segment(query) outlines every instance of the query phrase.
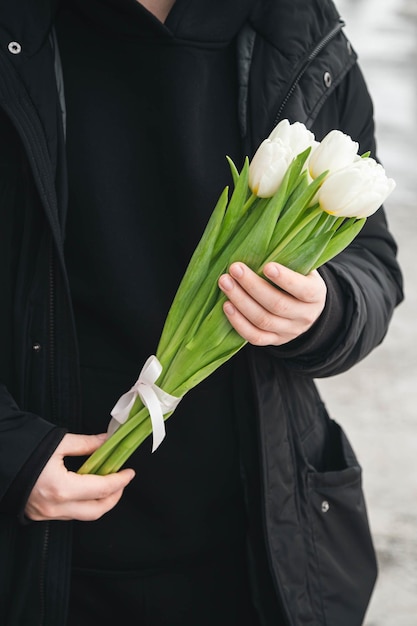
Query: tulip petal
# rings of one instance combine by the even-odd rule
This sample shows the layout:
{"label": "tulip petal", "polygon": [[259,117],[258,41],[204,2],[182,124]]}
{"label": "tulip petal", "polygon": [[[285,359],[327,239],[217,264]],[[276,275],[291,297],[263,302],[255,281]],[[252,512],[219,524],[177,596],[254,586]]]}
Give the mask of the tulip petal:
{"label": "tulip petal", "polygon": [[350,165],[358,155],[359,143],[352,141],[351,137],[337,130],[333,130],[328,133],[314,150],[309,160],[309,172],[313,179],[317,177],[326,170],[332,173]]}

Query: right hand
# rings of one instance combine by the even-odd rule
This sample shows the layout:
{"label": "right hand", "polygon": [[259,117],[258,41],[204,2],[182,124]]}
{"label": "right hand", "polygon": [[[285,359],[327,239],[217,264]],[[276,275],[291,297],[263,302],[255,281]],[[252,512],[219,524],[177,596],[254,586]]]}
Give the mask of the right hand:
{"label": "right hand", "polygon": [[86,435],[66,434],[47,463],[39,476],[27,501],[25,509],[25,516],[34,521],[51,520],[74,520],[88,521],[97,520],[116,505],[122,495],[124,489],[135,476],[133,469],[124,469],[118,472],[104,476],[96,475],[82,475],[68,470],[64,463],[64,456],[83,456],[92,454],[105,440],[105,435]]}

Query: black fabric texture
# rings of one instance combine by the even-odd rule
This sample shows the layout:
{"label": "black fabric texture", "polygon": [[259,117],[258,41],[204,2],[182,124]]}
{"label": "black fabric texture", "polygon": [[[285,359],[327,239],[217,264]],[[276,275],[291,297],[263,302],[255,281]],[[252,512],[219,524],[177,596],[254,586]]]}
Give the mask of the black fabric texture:
{"label": "black fabric texture", "polygon": [[[226,154],[238,158],[240,145],[236,116],[235,54],[230,42],[214,48],[181,42],[136,3],[87,3],[79,10],[64,12],[57,29],[64,72],[67,107],[67,146],[69,177],[69,203],[65,249],[79,340],[83,402],[83,429],[88,432],[105,432],[115,400],[133,385],[145,360],[155,352],[164,321],[177,287],[224,183],[230,182]],[[124,570],[164,566],[172,560],[185,560],[244,534],[244,518],[232,401],[230,397],[231,367],[228,363],[184,398],[167,424],[167,437],[155,454],[150,454],[150,441],[146,441],[126,464],[135,468],[137,477],[116,508],[92,524],[74,523],[74,563],[80,567]],[[116,22],[118,36],[112,36]]]}
{"label": "black fabric texture", "polygon": [[[102,626],[112,626],[116,623],[127,624],[136,619],[143,626],[261,626],[251,605],[249,584],[243,546],[223,546],[221,551],[206,555],[184,567],[173,567],[160,572],[143,573],[74,571],[72,583],[73,600],[70,600],[70,614],[67,626],[88,626],[99,621]],[[276,626],[280,626],[279,622],[275,621]]]}
{"label": "black fabric texture", "polygon": [[[263,626],[277,625],[280,603],[288,625],[296,626],[337,622],[337,626],[360,626],[375,582],[375,565],[359,479],[352,491],[345,492],[350,474],[361,474],[356,461],[346,458],[328,478],[325,462],[334,440],[329,435],[329,418],[314,383],[314,378],[342,373],[368,354],[385,336],[394,308],[402,300],[402,280],[394,241],[387,227],[384,212],[378,210],[349,248],[328,264],[329,297],[324,316],[336,310],[329,299],[338,297],[331,284],[334,278],[346,297],[346,326],[329,346],[321,321],[295,345],[291,358],[276,351],[248,346],[233,361],[243,360],[244,375],[234,380],[236,393],[253,414],[253,425],[241,424],[238,405],[235,412],[239,432],[251,587]],[[5,285],[0,309],[2,338],[0,400],[0,499],[54,423],[66,424],[72,432],[79,432],[79,372],[66,265],[63,261],[64,217],[67,213],[61,118],[55,79],[62,75],[49,38],[55,1],[3,0],[0,18],[0,105],[9,125],[0,144],[1,184],[1,213],[5,245],[0,247],[2,277]],[[254,0],[250,7],[245,2],[179,1],[163,29],[152,19],[160,44],[179,38],[196,50],[207,47],[216,55],[228,47],[239,53],[237,68],[238,112],[245,154],[250,156],[281,117],[306,123],[320,138],[332,128],[340,128],[361,143],[361,151],[375,150],[372,104],[354,53],[343,32],[332,0]],[[65,625],[70,576],[71,523],[51,522],[21,525],[14,512],[0,512],[0,622],[12,626]],[[319,491],[329,480],[338,493],[334,501],[336,516],[320,520]],[[87,415],[93,426],[107,421],[108,407],[127,386],[121,377],[98,415]],[[202,189],[195,196],[203,199],[192,227],[197,228],[214,201]],[[96,24],[94,38],[105,30],[106,43],[115,50],[113,25]],[[103,122],[102,98],[97,98],[86,114]],[[131,381],[137,376],[132,359],[125,371],[117,357],[116,370]],[[226,166],[210,191],[216,198],[228,174]],[[151,17],[131,0],[125,6],[129,14]],[[11,38],[22,44],[21,54],[11,55],[7,49]],[[87,21],[94,0],[77,3]],[[178,257],[170,257],[169,273],[179,271]],[[173,417],[168,429],[182,432],[181,422]],[[92,156],[106,151],[106,142],[101,140]],[[51,345],[51,310],[54,314],[55,341]],[[322,79],[325,71],[334,78],[329,88]],[[340,549],[339,538],[350,536],[347,548]],[[20,220],[15,207],[24,208],[27,221]],[[76,156],[83,162],[91,157],[83,149]],[[85,56],[77,60],[91,66],[95,59]],[[26,165],[13,174],[16,158]],[[192,157],[202,166],[201,154],[196,148]],[[96,75],[97,85],[103,87],[106,76]],[[176,156],[165,154],[162,141],[163,164]],[[179,86],[186,86],[186,76],[179,72]],[[166,119],[158,131],[165,141]],[[322,570],[319,554],[329,557]],[[113,0],[110,9],[119,9],[123,4]],[[353,547],[361,551],[360,560],[354,558]],[[33,354],[33,341],[43,348]],[[121,122],[115,114],[110,126]],[[352,513],[360,524],[350,524]],[[94,280],[106,280],[97,271]],[[177,134],[189,124],[185,119]],[[190,482],[199,479],[193,471]],[[116,168],[119,154],[113,154]],[[55,281],[51,290],[51,271]]]}

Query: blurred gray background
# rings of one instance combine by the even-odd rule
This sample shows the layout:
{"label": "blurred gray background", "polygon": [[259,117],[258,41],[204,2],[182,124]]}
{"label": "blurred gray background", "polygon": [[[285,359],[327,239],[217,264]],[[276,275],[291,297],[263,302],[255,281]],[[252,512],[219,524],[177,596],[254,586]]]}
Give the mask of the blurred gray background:
{"label": "blurred gray background", "polygon": [[404,274],[406,300],[396,311],[388,334],[382,345],[348,373],[318,382],[325,402],[332,416],[343,425],[363,467],[365,495],[379,563],[379,578],[365,622],[365,626],[417,626],[417,296],[417,0],[335,0],[346,23],[345,31],[357,52],[374,102],[378,144],[378,155],[390,176],[396,180],[397,188],[386,203],[389,223],[399,246],[399,257]]}

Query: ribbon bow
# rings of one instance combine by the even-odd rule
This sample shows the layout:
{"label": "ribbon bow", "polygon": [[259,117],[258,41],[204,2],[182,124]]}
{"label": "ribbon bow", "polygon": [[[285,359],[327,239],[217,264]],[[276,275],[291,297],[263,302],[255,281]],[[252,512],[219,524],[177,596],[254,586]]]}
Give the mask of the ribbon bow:
{"label": "ribbon bow", "polygon": [[108,431],[109,435],[113,434],[121,424],[127,421],[131,409],[138,395],[149,411],[152,426],[153,436],[153,440],[152,453],[156,450],[165,437],[165,422],[163,416],[168,413],[173,412],[181,399],[165,392],[155,384],[161,373],[163,368],[157,357],[153,355],[148,358],[141,371],[138,379],[129,391],[122,395],[114,407],[111,412],[112,418],[108,426]]}

